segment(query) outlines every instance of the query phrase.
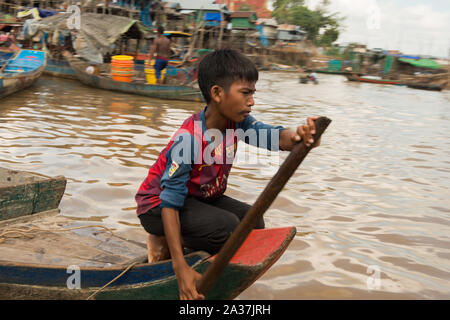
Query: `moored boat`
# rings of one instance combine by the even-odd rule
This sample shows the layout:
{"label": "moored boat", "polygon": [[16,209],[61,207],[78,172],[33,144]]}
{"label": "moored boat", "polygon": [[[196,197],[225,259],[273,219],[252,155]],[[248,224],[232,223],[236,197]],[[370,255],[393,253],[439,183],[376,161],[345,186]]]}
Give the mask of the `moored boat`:
{"label": "moored boat", "polygon": [[12,53],[0,51],[0,99],[30,86],[40,77],[46,66],[46,54],[42,51],[21,49],[23,50]]}
{"label": "moored boat", "polygon": [[47,63],[47,64],[44,70],[44,74],[56,77],[64,78],[69,79],[77,79],[75,72],[70,65],[65,59],[60,59],[48,58]]}
{"label": "moored boat", "polygon": [[425,90],[437,91],[441,91],[443,87],[443,85],[435,84],[412,82],[410,82],[406,84],[409,88]]}
{"label": "moored boat", "polygon": [[346,76],[349,81],[353,81],[370,83],[381,84],[401,85],[405,84],[404,83],[404,81],[396,80],[383,79],[378,77],[360,76],[353,74],[349,75],[347,74]]}
{"label": "moored boat", "polygon": [[313,71],[317,73],[331,74],[340,75],[347,75],[352,73],[348,71],[341,71],[326,69],[314,69]]}
{"label": "moored boat", "polygon": [[66,54],[66,58],[73,69],[78,79],[85,84],[92,87],[102,89],[146,96],[155,98],[173,100],[180,100],[202,102],[203,98],[200,90],[194,86],[186,85],[174,85],[170,84],[152,85],[145,83],[147,82],[135,80],[131,82],[127,82],[115,81],[107,75],[91,73],[86,72],[86,70],[89,66],[89,64],[75,57]]}

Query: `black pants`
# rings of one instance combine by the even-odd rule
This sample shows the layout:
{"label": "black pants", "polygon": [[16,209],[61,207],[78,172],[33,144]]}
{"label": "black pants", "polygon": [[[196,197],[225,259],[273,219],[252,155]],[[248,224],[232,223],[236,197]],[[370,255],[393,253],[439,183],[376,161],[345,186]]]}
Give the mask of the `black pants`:
{"label": "black pants", "polygon": [[[183,241],[183,246],[195,250],[204,250],[211,254],[217,253],[226,241],[250,208],[250,205],[224,195],[214,200],[206,202],[194,197],[187,197],[184,204],[179,213],[181,228],[181,234]],[[164,229],[160,207],[156,207],[143,214],[139,215],[140,220],[142,225],[147,232],[159,236],[164,235]],[[255,229],[264,229],[264,221],[262,217]]]}

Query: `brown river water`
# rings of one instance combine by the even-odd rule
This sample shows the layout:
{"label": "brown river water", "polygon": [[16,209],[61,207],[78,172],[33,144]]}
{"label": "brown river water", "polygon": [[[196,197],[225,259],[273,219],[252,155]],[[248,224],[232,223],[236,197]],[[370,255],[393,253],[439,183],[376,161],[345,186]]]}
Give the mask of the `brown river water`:
{"label": "brown river water", "polygon": [[[264,73],[260,75],[252,114],[260,121],[292,127],[302,124],[307,116],[322,115],[334,120],[322,137],[322,145],[310,153],[265,215],[266,227],[296,226],[297,234],[281,259],[237,299],[450,299],[450,91],[434,92],[410,89],[406,87],[353,83],[340,76],[319,75],[319,85],[300,84],[295,73]],[[0,101],[0,167],[36,172],[49,176],[64,175],[69,181],[60,206],[61,214],[84,220],[100,221],[105,225],[140,241],[146,242],[135,212],[134,196],[147,171],[182,121],[203,107],[197,103],[159,100],[89,88],[76,81],[42,77],[34,86]],[[268,182],[281,161],[288,156],[286,152],[265,153],[241,143],[237,152],[246,156],[235,164],[231,172],[226,194],[252,204]]]}

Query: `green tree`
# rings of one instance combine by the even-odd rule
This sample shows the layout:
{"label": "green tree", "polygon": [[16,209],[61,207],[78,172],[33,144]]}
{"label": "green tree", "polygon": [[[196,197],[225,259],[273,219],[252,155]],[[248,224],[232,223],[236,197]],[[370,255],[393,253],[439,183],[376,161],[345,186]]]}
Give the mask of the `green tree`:
{"label": "green tree", "polygon": [[322,0],[320,4],[313,10],[308,8],[305,4],[304,0],[276,0],[273,4],[274,10],[272,14],[279,23],[285,23],[297,25],[307,32],[307,39],[313,41],[316,45],[329,46],[339,37],[339,33],[342,28],[341,23],[344,18],[340,17],[337,13],[329,14],[328,11],[329,0]]}
{"label": "green tree", "polygon": [[273,4],[274,9],[272,13],[272,16],[276,18],[279,23],[289,23],[288,20],[288,14],[291,9],[300,6],[304,6],[304,0],[275,0]]}
{"label": "green tree", "polygon": [[339,30],[334,28],[332,28],[325,30],[325,31],[321,36],[319,41],[318,41],[320,45],[325,46],[329,46],[337,40],[339,36]]}

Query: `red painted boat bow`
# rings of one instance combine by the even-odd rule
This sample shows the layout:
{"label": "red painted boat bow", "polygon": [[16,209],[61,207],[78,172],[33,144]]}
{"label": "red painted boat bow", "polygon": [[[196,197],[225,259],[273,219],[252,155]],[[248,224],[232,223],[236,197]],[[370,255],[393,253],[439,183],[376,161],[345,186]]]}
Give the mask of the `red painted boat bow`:
{"label": "red painted boat bow", "polygon": [[[296,234],[296,227],[281,227],[283,228],[263,229],[256,229],[252,231],[233,257],[230,261],[230,264],[233,264],[249,266],[256,266],[262,264],[268,263],[268,269],[283,253]],[[213,256],[208,259],[212,260],[216,257]]]}

